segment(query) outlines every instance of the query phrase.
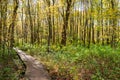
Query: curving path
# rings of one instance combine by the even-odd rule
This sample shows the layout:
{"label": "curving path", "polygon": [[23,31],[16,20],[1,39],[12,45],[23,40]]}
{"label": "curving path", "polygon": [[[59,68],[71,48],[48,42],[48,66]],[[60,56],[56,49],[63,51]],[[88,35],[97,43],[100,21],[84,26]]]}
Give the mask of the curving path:
{"label": "curving path", "polygon": [[25,77],[29,79],[30,80],[51,80],[49,74],[48,73],[43,66],[38,60],[33,57],[29,55],[28,55],[22,51],[16,48],[13,48],[18,54],[20,57],[22,61],[23,59],[24,64],[25,62],[26,68]]}

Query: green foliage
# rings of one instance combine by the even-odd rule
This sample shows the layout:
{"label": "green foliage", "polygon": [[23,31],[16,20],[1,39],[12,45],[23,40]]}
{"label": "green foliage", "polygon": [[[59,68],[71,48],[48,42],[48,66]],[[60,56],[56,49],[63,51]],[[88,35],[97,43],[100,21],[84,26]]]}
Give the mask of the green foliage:
{"label": "green foliage", "polygon": [[45,52],[46,46],[42,47],[34,45],[33,44],[32,49],[29,49],[28,47],[27,51],[30,52],[32,51],[32,55],[36,56],[44,65],[46,65],[53,79],[54,80],[58,79],[65,80],[69,79],[70,80],[84,80],[88,79],[95,80],[119,80],[120,76],[120,48],[113,49],[109,46],[107,46],[91,45],[91,47],[89,49],[79,45],[78,46],[72,45],[68,45],[61,48],[60,47],[55,45],[51,46],[51,50],[52,52],[48,54],[49,53]]}
{"label": "green foliage", "polygon": [[1,48],[0,53],[0,80],[19,80],[19,76],[20,74],[18,69],[15,63],[14,64],[14,60],[17,60],[18,58],[18,57],[15,52],[16,51],[10,50],[9,49],[9,53],[7,48],[6,47],[3,51]]}

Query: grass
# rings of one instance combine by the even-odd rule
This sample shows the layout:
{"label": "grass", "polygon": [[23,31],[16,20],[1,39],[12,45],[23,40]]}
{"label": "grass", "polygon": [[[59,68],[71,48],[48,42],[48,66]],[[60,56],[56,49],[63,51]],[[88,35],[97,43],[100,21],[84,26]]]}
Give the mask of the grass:
{"label": "grass", "polygon": [[21,65],[22,66],[19,60],[17,55],[16,54],[13,50],[10,50],[9,53],[7,47],[4,51],[4,53],[2,49],[0,51],[0,80],[19,80],[21,75],[20,74],[22,70],[22,67],[20,70]]}
{"label": "grass", "polygon": [[46,50],[47,46],[43,46],[41,47],[37,45],[33,45],[25,44],[24,46],[20,46],[21,49],[25,51],[26,51],[33,56],[34,56],[47,67],[52,78],[52,80],[119,80],[120,78],[120,48],[113,49],[109,46],[105,46],[91,45],[91,47],[89,49],[79,45],[75,46],[76,45],[68,45],[62,48],[62,49],[58,46],[55,45],[51,46],[51,53],[47,53]]}

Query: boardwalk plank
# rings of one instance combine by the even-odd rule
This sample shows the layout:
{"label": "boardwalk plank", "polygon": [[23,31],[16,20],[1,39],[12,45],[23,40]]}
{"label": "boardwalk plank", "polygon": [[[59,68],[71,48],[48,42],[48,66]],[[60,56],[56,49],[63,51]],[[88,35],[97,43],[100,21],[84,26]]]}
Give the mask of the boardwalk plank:
{"label": "boardwalk plank", "polygon": [[16,48],[13,49],[18,53],[19,57],[20,55],[21,61],[22,59],[26,66],[25,78],[26,77],[30,80],[51,80],[49,74],[48,73],[42,64],[35,58],[29,55],[28,55],[24,52],[23,51]]}

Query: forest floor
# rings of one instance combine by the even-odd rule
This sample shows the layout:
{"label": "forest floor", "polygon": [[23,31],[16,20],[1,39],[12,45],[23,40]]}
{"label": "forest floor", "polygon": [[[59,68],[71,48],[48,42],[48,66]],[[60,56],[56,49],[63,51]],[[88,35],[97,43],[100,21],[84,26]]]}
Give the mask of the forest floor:
{"label": "forest floor", "polygon": [[50,77],[48,73],[45,69],[43,65],[37,60],[33,57],[29,55],[28,55],[22,51],[15,48],[14,49],[18,54],[23,62],[25,63],[26,67],[25,77],[31,80],[50,80]]}
{"label": "forest floor", "polygon": [[36,58],[40,62],[45,65],[52,79],[53,80],[119,80],[120,78],[120,48],[113,49],[109,46],[92,45],[90,48],[84,47],[80,45],[76,46],[77,45],[68,45],[62,48],[59,48],[61,47],[54,45],[56,46],[51,46],[50,50],[52,51],[50,53],[46,52],[47,47],[45,46],[33,45],[27,44],[23,44],[25,45],[19,46],[19,48],[27,53],[32,56]]}
{"label": "forest floor", "polygon": [[[0,80],[18,80],[23,77],[22,73],[24,69],[22,66],[20,61],[18,57],[14,51],[12,49],[9,53],[7,49],[6,49],[3,55],[0,55]],[[0,53],[4,52],[0,50]]]}

